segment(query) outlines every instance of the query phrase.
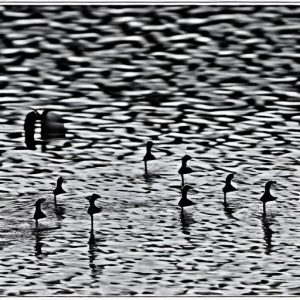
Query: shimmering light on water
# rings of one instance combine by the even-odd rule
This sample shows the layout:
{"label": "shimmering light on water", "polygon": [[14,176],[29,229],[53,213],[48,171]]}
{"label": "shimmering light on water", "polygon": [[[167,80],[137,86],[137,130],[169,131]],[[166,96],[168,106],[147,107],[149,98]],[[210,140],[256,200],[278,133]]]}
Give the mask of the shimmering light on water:
{"label": "shimmering light on water", "polygon": [[[270,6],[225,6],[137,6],[131,7],[47,6],[13,7],[0,7],[0,174],[1,186],[0,219],[1,229],[0,290],[2,295],[151,295],[164,296],[189,295],[299,295],[300,244],[299,175],[300,140],[299,127],[299,19],[300,7]],[[31,107],[41,110],[50,108],[66,120],[67,140],[53,140],[44,145],[38,144],[35,151],[26,149],[24,142],[23,122]],[[198,204],[181,215],[178,207],[180,178],[177,172],[184,153],[193,156],[190,164],[197,172],[187,175],[186,182],[194,186],[189,197]],[[88,245],[90,224],[85,196],[95,192],[103,196],[97,203],[103,207],[102,213],[95,216],[95,245]],[[278,197],[278,202],[268,203],[268,219],[262,219],[262,208],[259,200],[266,180],[277,180],[273,193]],[[54,211],[52,190],[59,175],[65,177],[67,194],[59,195],[57,201],[65,210],[64,215],[58,218]],[[41,196],[48,198],[43,208],[48,218],[40,221],[45,230],[34,232],[33,203]],[[153,139],[156,161],[148,162],[152,176],[149,182],[143,176],[144,144],[149,139]],[[228,196],[229,207],[224,209],[222,189],[226,175],[234,171],[238,191]]]}

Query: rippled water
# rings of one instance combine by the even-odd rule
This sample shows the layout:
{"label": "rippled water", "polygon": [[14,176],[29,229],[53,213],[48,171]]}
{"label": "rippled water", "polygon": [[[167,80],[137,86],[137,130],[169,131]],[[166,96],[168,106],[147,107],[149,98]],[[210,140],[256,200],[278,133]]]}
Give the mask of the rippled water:
{"label": "rippled water", "polygon": [[[299,85],[300,55],[299,6],[171,6],[97,6],[4,6],[0,8],[0,178],[1,182],[0,289],[2,295],[169,295],[299,295],[300,238],[299,179],[300,172]],[[24,142],[23,126],[25,117],[32,107],[41,110],[50,108],[66,120],[67,136],[65,140],[52,140],[38,145],[36,150],[27,149]],[[192,155],[191,165],[197,172],[187,175],[186,181],[194,187],[189,196],[197,205],[186,209],[183,217],[177,204],[180,198],[180,178],[177,172],[183,154]],[[103,196],[97,203],[103,207],[102,213],[95,216],[95,245],[89,245],[90,220],[86,212],[88,203],[85,197],[94,192]],[[261,196],[266,180],[277,180],[272,193],[279,199],[267,205],[267,219],[262,218]],[[65,178],[68,193],[58,196],[58,202],[65,214],[58,216],[54,212],[52,191],[59,174]],[[145,141],[154,140],[154,154],[159,159],[148,163],[152,174],[151,180],[144,180],[142,159],[145,152]],[[48,217],[40,221],[44,230],[36,232],[32,218],[35,200],[42,196],[48,198],[43,208]],[[222,187],[228,172],[234,172],[238,191],[229,195],[227,210],[223,205]]]}

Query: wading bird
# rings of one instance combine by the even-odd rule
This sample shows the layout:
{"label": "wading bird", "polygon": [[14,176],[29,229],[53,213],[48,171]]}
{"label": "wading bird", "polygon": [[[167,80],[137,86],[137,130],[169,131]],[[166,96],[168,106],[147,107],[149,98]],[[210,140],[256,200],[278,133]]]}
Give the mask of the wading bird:
{"label": "wading bird", "polygon": [[263,213],[265,216],[266,212],[266,203],[272,201],[276,200],[278,198],[271,195],[270,190],[272,183],[276,184],[276,181],[268,181],[265,185],[265,189],[264,193],[260,199],[262,201],[263,205]]}
{"label": "wading bird", "polygon": [[95,200],[102,197],[97,194],[92,194],[92,195],[85,198],[89,200],[90,205],[87,211],[91,218],[91,232],[93,232],[93,215],[101,212],[102,208],[97,207],[95,204]]}
{"label": "wading bird", "polygon": [[157,158],[151,153],[152,145],[153,147],[153,143],[152,141],[148,141],[146,144],[146,153],[143,159],[145,167],[145,175],[148,176],[147,162],[151,160],[155,160]]}
{"label": "wading bird", "polygon": [[188,174],[193,172],[192,168],[188,167],[187,165],[187,161],[191,159],[191,156],[187,155],[186,155],[182,157],[182,164],[178,172],[181,176],[182,182],[182,186],[184,186],[184,174]]}
{"label": "wading bird", "polygon": [[38,228],[38,220],[46,217],[46,215],[42,212],[41,208],[41,204],[46,201],[45,200],[44,198],[39,198],[41,199],[38,199],[34,205],[36,208],[35,207],[35,212],[33,217],[35,220],[36,224],[36,228]]}
{"label": "wading bird", "polygon": [[180,206],[183,211],[183,208],[187,206],[195,205],[195,203],[187,198],[187,194],[188,190],[192,188],[190,185],[184,185],[181,190],[182,192],[181,198],[178,204],[178,206]]}
{"label": "wading bird", "polygon": [[224,197],[224,202],[226,205],[226,194],[230,192],[236,191],[236,189],[233,185],[232,187],[231,181],[233,178],[235,174],[232,173],[230,174],[226,177],[226,180],[225,185],[223,189]]}
{"label": "wading bird", "polygon": [[54,203],[55,207],[57,207],[56,196],[61,194],[66,193],[62,187],[63,179],[63,177],[61,176],[59,177],[58,177],[57,181],[57,185],[53,192],[54,196]]}

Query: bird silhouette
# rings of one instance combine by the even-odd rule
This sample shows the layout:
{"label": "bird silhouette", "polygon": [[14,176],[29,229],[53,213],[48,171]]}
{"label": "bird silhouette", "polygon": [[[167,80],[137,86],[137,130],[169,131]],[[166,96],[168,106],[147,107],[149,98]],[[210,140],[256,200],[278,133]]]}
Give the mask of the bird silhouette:
{"label": "bird silhouette", "polygon": [[260,199],[260,200],[263,204],[263,213],[265,216],[266,212],[266,203],[272,201],[276,200],[278,198],[271,195],[270,191],[271,185],[276,183],[276,181],[268,181],[265,185],[265,189],[264,193]]}
{"label": "bird silhouette", "polygon": [[178,172],[181,176],[182,182],[182,186],[184,186],[184,174],[188,174],[193,172],[192,168],[188,167],[187,165],[187,161],[191,159],[191,156],[187,155],[184,155],[182,158],[182,164]]}
{"label": "bird silhouette", "polygon": [[41,127],[41,139],[44,140],[52,138],[65,138],[66,130],[64,126],[64,122],[60,116],[52,112],[47,109],[40,114],[36,109],[32,109],[32,111],[27,114],[25,118],[24,126],[25,136],[25,143],[28,149],[35,150],[37,142],[35,140],[35,135],[36,125],[37,121],[40,121]]}
{"label": "bird silhouette", "polygon": [[61,177],[60,175],[57,180],[57,184],[56,187],[53,191],[54,197],[54,204],[56,208],[57,206],[56,197],[61,194],[66,193],[62,187],[63,179],[62,175]]}
{"label": "bird silhouette", "polygon": [[226,197],[227,193],[231,192],[236,191],[236,189],[233,185],[232,187],[231,181],[233,178],[235,174],[231,173],[232,174],[227,175],[225,185],[223,189],[224,197],[224,203],[226,203]]}
{"label": "bird silhouette", "polygon": [[89,200],[90,205],[87,211],[91,218],[91,231],[92,233],[94,228],[93,225],[93,215],[101,212],[102,208],[97,207],[95,204],[95,200],[102,197],[95,193],[90,196],[89,196],[85,198]]}
{"label": "bird silhouette", "polygon": [[182,211],[184,207],[194,205],[195,203],[187,198],[187,194],[188,190],[192,188],[190,185],[184,185],[181,190],[182,193],[181,198],[178,204],[181,207]]}
{"label": "bird silhouette", "polygon": [[38,227],[38,220],[46,217],[46,215],[42,212],[41,208],[41,204],[46,201],[45,200],[44,198],[43,198],[39,198],[41,199],[38,199],[34,205],[35,206],[35,210],[33,218],[35,219],[36,225],[36,230]]}
{"label": "bird silhouette", "polygon": [[152,145],[153,147],[153,143],[152,141],[148,141],[146,144],[146,153],[143,159],[145,168],[145,175],[148,176],[147,162],[151,160],[155,160],[157,158],[151,153]]}

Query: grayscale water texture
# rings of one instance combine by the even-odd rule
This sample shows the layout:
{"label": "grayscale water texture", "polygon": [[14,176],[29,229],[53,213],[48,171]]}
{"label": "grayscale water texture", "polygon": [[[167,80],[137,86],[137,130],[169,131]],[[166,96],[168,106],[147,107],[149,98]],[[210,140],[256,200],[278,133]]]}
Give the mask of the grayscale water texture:
{"label": "grayscale water texture", "polygon": [[[173,296],[178,295],[299,295],[300,265],[300,205],[299,201],[300,153],[300,85],[299,81],[300,61],[300,6],[169,6],[1,6],[0,11],[0,211],[0,295],[86,295],[124,296],[135,295]],[[65,140],[52,140],[29,151],[24,144],[23,121],[32,107],[41,111],[46,108],[54,111],[66,120],[67,135]],[[177,204],[180,198],[180,159],[186,153],[194,158],[188,163],[197,172],[186,175],[186,182],[194,187],[188,195],[197,205],[187,208],[183,217]],[[86,196],[96,192],[103,197],[95,203],[103,208],[102,212],[94,216],[95,244],[89,246],[90,226]],[[259,200],[267,180],[277,180],[272,192],[279,200],[267,204],[267,219],[262,218],[262,206]],[[57,202],[65,212],[61,218],[54,213],[52,192],[59,175],[66,179],[64,187],[69,193],[58,196]],[[149,163],[151,180],[145,180],[142,159],[145,153],[145,142],[150,139],[154,142],[153,153],[158,159]],[[42,207],[48,218],[40,220],[42,231],[36,232],[33,218],[34,202],[42,196],[48,200]],[[227,196],[229,207],[224,210],[222,187],[229,172],[236,172],[234,183],[239,190]]]}

